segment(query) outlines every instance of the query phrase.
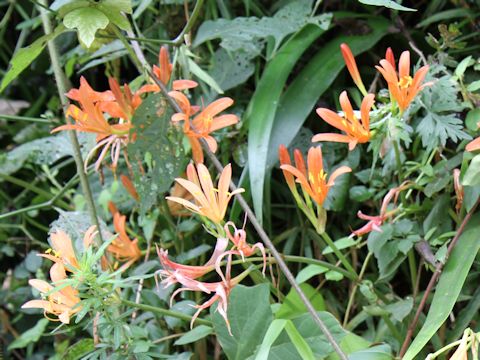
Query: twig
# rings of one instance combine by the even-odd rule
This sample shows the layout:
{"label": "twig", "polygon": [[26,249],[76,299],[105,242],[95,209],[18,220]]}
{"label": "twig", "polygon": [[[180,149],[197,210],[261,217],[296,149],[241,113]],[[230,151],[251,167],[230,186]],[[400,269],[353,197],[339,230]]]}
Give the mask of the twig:
{"label": "twig", "polygon": [[426,64],[427,66],[427,60],[425,56],[421,50],[418,47],[412,37],[409,31],[406,27],[401,18],[398,16],[396,20],[397,20],[399,26],[401,31],[405,36],[409,42],[410,47],[418,54],[425,66]]}
{"label": "twig", "polygon": [[[97,215],[93,198],[87,176],[84,170],[84,166],[79,143],[75,130],[69,130],[68,135],[73,148],[73,154],[81,184],[82,190],[85,196],[88,210],[92,223],[96,226],[98,230],[96,238],[97,238],[99,244],[103,244],[103,240],[100,225]],[[68,105],[68,100],[66,97],[67,88],[69,88],[67,79],[60,64],[58,51],[53,38],[47,42],[47,45],[51,61],[58,92],[63,109],[65,117],[68,123],[71,123],[71,119],[66,114],[66,109]],[[52,26],[50,22],[49,15],[44,7],[48,7],[46,0],[39,0],[39,9],[45,34],[47,35],[52,33]]]}
{"label": "twig", "polygon": [[400,350],[399,357],[402,358],[406,352],[411,342],[412,336],[418,322],[420,316],[426,304],[428,298],[437,280],[441,273],[444,266],[448,260],[449,255],[450,255],[458,241],[460,236],[463,232],[464,229],[480,202],[480,198],[473,207],[467,214],[463,220],[456,233],[452,241],[449,245],[447,250],[445,262],[438,262],[436,266],[435,271],[432,276],[425,291],[418,308],[416,312],[413,320],[409,325],[405,339]]}
{"label": "twig", "polygon": [[[242,208],[261,239],[270,251],[277,262],[281,270],[291,285],[296,291],[313,319],[341,359],[347,360],[347,356],[342,350],[325,324],[320,318],[317,312],[308,298],[297,283],[293,275],[286,264],[281,255],[277,250],[245,200],[241,195],[237,194],[236,197],[239,203]],[[178,104],[168,95],[168,91],[164,84],[158,79],[154,75],[149,64],[143,61],[142,68],[138,69],[140,73],[147,72],[150,77],[160,89],[169,104],[175,112],[181,113],[182,111]],[[201,145],[208,157],[219,172],[222,172],[224,168],[216,156],[210,150],[205,140],[200,138]],[[137,64],[139,59],[144,58],[143,54],[136,54],[142,50],[138,47],[133,49],[138,59],[131,59]],[[231,182],[229,187],[232,192],[237,189],[236,185]],[[125,39],[123,39],[122,43],[126,43]],[[193,18],[193,13],[190,20],[190,22]],[[120,32],[119,36],[124,36]]]}

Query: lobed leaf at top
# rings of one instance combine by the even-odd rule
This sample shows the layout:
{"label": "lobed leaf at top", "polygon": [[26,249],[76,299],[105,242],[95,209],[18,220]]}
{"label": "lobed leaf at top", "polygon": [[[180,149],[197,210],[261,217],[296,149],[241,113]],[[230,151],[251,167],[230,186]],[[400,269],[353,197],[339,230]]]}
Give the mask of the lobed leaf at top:
{"label": "lobed leaf at top", "polygon": [[140,209],[143,214],[158,202],[158,197],[169,190],[175,177],[179,176],[184,169],[186,160],[182,143],[183,135],[179,128],[173,125],[170,120],[172,114],[162,94],[156,93],[147,97],[137,109],[132,120],[136,139],[128,145],[128,152],[133,169],[135,186],[140,198]]}
{"label": "lobed leaf at top", "polygon": [[258,55],[263,47],[261,42],[271,36],[274,40],[273,54],[276,51],[284,38],[289,35],[296,32],[308,24],[314,24],[324,29],[328,28],[330,21],[330,14],[324,14],[317,16],[311,16],[313,0],[297,0],[287,5],[281,9],[272,17],[238,17],[232,20],[222,19],[204,22],[199,28],[194,42],[194,46],[198,46],[206,41],[220,38],[222,47],[228,51],[236,51],[241,50]]}

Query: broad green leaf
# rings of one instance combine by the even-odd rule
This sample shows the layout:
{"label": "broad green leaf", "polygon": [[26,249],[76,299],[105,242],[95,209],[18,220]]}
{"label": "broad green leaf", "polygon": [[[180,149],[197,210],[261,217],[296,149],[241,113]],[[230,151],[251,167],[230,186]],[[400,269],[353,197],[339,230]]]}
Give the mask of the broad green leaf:
{"label": "broad green leaf", "polygon": [[213,333],[213,329],[211,327],[203,325],[200,325],[193,328],[193,329],[186,333],[177,340],[175,341],[174,345],[178,346],[187,344],[192,343],[205,337]]}
{"label": "broad green leaf", "polygon": [[106,28],[109,23],[108,17],[101,11],[91,7],[84,7],[73,10],[64,16],[63,23],[67,29],[77,29],[78,38],[88,49],[94,41],[97,30]]}
{"label": "broad green leaf", "polygon": [[476,316],[480,313],[480,287],[477,288],[466,306],[462,309],[458,315],[455,320],[455,325],[453,329],[449,333],[447,342],[452,342],[458,339],[462,336],[463,331],[467,328],[472,320],[475,321]]}
{"label": "broad green leaf", "polygon": [[[359,240],[356,240],[352,237],[345,237],[334,241],[335,246],[340,250],[352,247],[353,246],[357,245],[358,241]],[[323,255],[333,253],[333,249],[329,246],[326,246],[322,252]]]}
{"label": "broad green leaf", "polygon": [[468,112],[466,117],[465,122],[466,127],[470,130],[475,131],[479,128],[478,124],[480,121],[480,108],[476,108],[469,111]]}
{"label": "broad green leaf", "polygon": [[77,342],[68,348],[64,354],[62,356],[63,359],[68,360],[77,360],[82,359],[86,355],[94,350],[94,340],[92,339],[82,339]]}
{"label": "broad green leaf", "polygon": [[[371,343],[363,338],[359,336],[349,332],[345,336],[339,344],[340,348],[348,355],[355,352],[365,349],[369,347]],[[340,360],[338,354],[332,353],[326,360]]]}
{"label": "broad green leaf", "polygon": [[358,0],[359,2],[367,5],[380,6],[396,10],[407,11],[418,11],[415,9],[406,7],[392,0]]}
{"label": "broad green leaf", "polygon": [[42,36],[30,45],[18,50],[10,61],[8,70],[3,77],[0,87],[0,93],[30,65],[40,54],[49,41],[55,38],[66,30],[63,25],[59,25],[51,34]]}
{"label": "broad green leaf", "polygon": [[287,324],[288,320],[282,319],[275,319],[270,325],[266,333],[259,350],[254,360],[267,360],[270,349],[275,340],[276,340]]}
{"label": "broad green leaf", "polygon": [[[311,315],[307,313],[291,320],[293,325],[309,347],[313,353],[315,359],[319,359],[324,358],[333,352],[333,348],[321,331],[316,323],[312,319]],[[289,336],[286,332],[282,332],[271,347],[268,360],[303,360]],[[318,314],[329,330],[337,342],[341,342],[343,338],[346,334],[336,319],[329,312],[319,312]]]}
{"label": "broad green leaf", "polygon": [[232,291],[229,297],[228,312],[228,318],[230,323],[233,336],[229,334],[223,317],[216,311],[216,307],[211,309],[211,315],[216,335],[221,345],[223,350],[230,360],[243,360],[252,355],[261,343],[273,318],[269,302],[269,294],[270,292],[268,284],[262,284],[252,287],[248,287],[241,285],[237,285]]}
{"label": "broad green leaf", "polygon": [[34,327],[28,330],[23,333],[17,338],[8,346],[8,350],[18,349],[19,348],[23,348],[30,344],[38,341],[43,334],[49,322],[49,320],[45,318],[41,318]]}
{"label": "broad green leaf", "polygon": [[217,83],[214,78],[211,77],[208,73],[198,66],[196,62],[189,58],[188,59],[188,66],[190,70],[194,75],[207,84],[216,92],[219,94],[223,94],[224,92]]}
{"label": "broad green leaf", "polygon": [[184,151],[182,143],[183,135],[180,129],[171,123],[171,111],[161,94],[150,94],[136,110],[132,120],[136,137],[136,141],[128,145],[128,152],[135,176],[134,180],[135,186],[140,198],[140,207],[142,215],[157,203],[159,197],[169,190],[175,177],[179,176],[185,168],[187,159],[184,155]]}
{"label": "broad green leaf", "polygon": [[262,213],[264,182],[265,173],[267,172],[266,163],[268,151],[268,146],[273,122],[282,90],[292,69],[302,54],[310,45],[310,44],[325,31],[317,27],[310,25],[302,30],[281,48],[273,59],[268,62],[249,105],[245,117],[245,121],[248,125],[249,129],[248,138],[248,147],[249,175],[251,187],[253,195],[253,201],[255,212],[260,221],[262,220]]}
{"label": "broad green leaf", "polygon": [[292,343],[300,356],[302,360],[315,360],[315,357],[311,349],[308,344],[290,320],[285,324],[285,329]]}
{"label": "broad green leaf", "polygon": [[474,157],[470,163],[468,168],[467,169],[462,181],[462,184],[466,186],[473,186],[480,185],[480,154]]}
{"label": "broad green leaf", "polygon": [[[283,300],[279,310],[275,313],[275,317],[278,318],[290,319],[298,316],[307,312],[305,305],[294,288],[292,288],[287,295]],[[304,283],[300,285],[300,289],[301,288],[316,310],[321,311],[326,310],[325,303],[323,297],[320,292],[316,291],[311,285]]]}
{"label": "broad green leaf", "polygon": [[475,214],[470,220],[448,259],[437,284],[427,317],[420,331],[416,336],[402,360],[413,360],[443,324],[450,314],[459,296],[467,276],[480,248],[480,243],[478,240],[478,234],[480,230],[480,214]]}
{"label": "broad green leaf", "polygon": [[221,89],[225,90],[225,91],[245,82],[255,71],[255,67],[252,55],[243,51],[227,52],[225,49],[221,48],[215,52],[213,59],[213,65],[209,75],[214,79]]}
{"label": "broad green leaf", "polygon": [[349,355],[349,360],[392,360],[395,358],[392,354],[392,350],[388,344],[381,344],[383,345],[378,345],[367,349],[358,351],[353,353]]}
{"label": "broad green leaf", "polygon": [[458,78],[462,78],[467,68],[475,63],[475,61],[473,60],[471,55],[463,59],[457,66],[454,73]]}

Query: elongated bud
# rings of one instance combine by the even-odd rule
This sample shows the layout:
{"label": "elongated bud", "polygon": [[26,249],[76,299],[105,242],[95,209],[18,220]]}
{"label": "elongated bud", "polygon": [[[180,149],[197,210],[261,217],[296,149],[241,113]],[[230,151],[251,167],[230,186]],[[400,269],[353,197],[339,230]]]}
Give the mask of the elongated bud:
{"label": "elongated bud", "polygon": [[346,43],[342,43],[340,46],[343,57],[348,70],[354,82],[364,96],[368,93],[367,92],[360,76],[356,62],[352,52],[348,45]]}
{"label": "elongated bud", "polygon": [[139,196],[132,182],[129,177],[125,175],[121,175],[120,178],[123,185],[130,195],[137,201],[139,200]]}
{"label": "elongated bud", "polygon": [[[280,165],[291,165],[291,160],[287,149],[284,145],[280,145],[279,148],[279,157]],[[292,192],[296,187],[294,177],[292,174],[287,171],[283,170],[282,171],[288,186]]]}
{"label": "elongated bud", "polygon": [[389,46],[386,51],[385,58],[392,66],[394,68],[396,68],[395,60],[393,52],[391,48]]}
{"label": "elongated bud", "polygon": [[456,196],[457,201],[456,204],[456,212],[459,213],[463,204],[464,195],[464,191],[463,187],[460,182],[460,170],[458,169],[454,169],[453,172],[454,188]]}

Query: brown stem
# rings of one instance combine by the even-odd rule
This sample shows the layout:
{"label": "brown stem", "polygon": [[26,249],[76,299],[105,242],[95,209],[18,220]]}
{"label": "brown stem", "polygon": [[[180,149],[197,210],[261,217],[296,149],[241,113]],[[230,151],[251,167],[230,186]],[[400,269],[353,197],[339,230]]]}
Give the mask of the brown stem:
{"label": "brown stem", "polygon": [[463,233],[464,229],[480,202],[480,198],[473,207],[467,214],[463,220],[456,233],[452,241],[449,245],[447,250],[445,262],[438,262],[436,266],[435,271],[432,276],[430,280],[418,307],[413,320],[410,324],[408,328],[406,336],[401,348],[399,355],[400,359],[404,356],[411,342],[412,337],[420,316],[426,304],[428,296],[429,296],[437,280],[441,273],[444,266],[448,260],[448,258],[453,250],[458,241],[461,234]]}

